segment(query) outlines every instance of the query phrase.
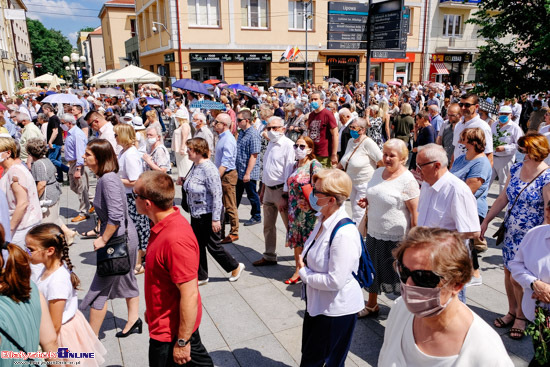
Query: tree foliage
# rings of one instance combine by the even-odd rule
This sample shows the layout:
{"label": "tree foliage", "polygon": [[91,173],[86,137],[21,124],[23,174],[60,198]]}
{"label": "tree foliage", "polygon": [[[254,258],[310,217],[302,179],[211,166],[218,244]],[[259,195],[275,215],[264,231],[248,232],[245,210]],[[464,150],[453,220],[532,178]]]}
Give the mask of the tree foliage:
{"label": "tree foliage", "polygon": [[550,0],[483,0],[469,22],[479,26],[478,35],[486,40],[486,45],[479,47],[479,54],[474,64],[478,72],[478,80],[481,84],[477,90],[499,98],[507,98],[517,96],[522,94],[550,90],[550,23],[548,19],[550,15]]}
{"label": "tree foliage", "polygon": [[66,73],[65,66],[62,59],[64,55],[70,55],[73,48],[68,39],[59,31],[52,29],[46,29],[42,23],[38,20],[27,19],[27,25],[31,49],[33,57],[35,63],[42,63],[42,68],[35,68],[36,75],[39,76],[48,72],[56,74],[60,76],[62,75],[66,77]]}
{"label": "tree foliage", "polygon": [[78,33],[78,38],[80,38],[81,37],[81,33],[84,32],[92,32],[96,29],[93,27],[85,27],[81,29],[80,29]]}

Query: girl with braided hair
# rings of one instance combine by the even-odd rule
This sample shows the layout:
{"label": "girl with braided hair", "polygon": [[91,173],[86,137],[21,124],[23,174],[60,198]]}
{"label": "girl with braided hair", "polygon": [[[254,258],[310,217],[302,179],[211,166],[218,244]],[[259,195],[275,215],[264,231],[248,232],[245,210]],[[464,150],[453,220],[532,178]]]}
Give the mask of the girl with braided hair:
{"label": "girl with braided hair", "polygon": [[95,353],[95,358],[77,360],[82,366],[97,366],[103,363],[106,350],[98,339],[82,313],[78,309],[78,301],[76,291],[81,282],[73,270],[73,266],[69,256],[69,247],[64,233],[58,225],[51,223],[45,223],[32,228],[26,235],[27,250],[32,264],[40,264],[44,266],[39,274],[34,274],[38,288],[48,302],[49,310],[57,336],[57,340],[59,348],[68,348],[71,353]]}

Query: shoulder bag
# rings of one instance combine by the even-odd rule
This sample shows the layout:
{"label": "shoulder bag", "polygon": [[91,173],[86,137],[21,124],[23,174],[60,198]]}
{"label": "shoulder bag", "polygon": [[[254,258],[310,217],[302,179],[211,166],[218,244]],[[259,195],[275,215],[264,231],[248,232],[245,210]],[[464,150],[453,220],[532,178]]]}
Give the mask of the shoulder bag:
{"label": "shoulder bag", "polygon": [[126,213],[125,222],[125,234],[120,236],[112,236],[104,247],[97,250],[97,273],[99,277],[104,277],[118,275],[124,275],[130,272],[131,268],[131,264],[129,255],[129,251],[127,243],[128,239],[128,224],[127,215]]}
{"label": "shoulder bag", "polygon": [[184,186],[185,186],[185,182],[187,178],[191,172],[194,168],[194,163],[187,173],[182,183],[182,195],[181,206],[184,211],[188,213],[190,213],[190,208],[187,199],[187,193]]}
{"label": "shoulder bag", "polygon": [[497,246],[501,244],[504,240],[505,235],[506,231],[506,223],[518,199],[522,192],[536,180],[541,174],[547,170],[546,168],[545,170],[543,170],[535,177],[519,192],[510,208],[507,212],[505,216],[503,221],[496,232],[494,233],[492,237],[497,239],[496,240],[496,244]]}
{"label": "shoulder bag", "polygon": [[365,138],[361,140],[353,151],[351,155],[349,157],[344,168],[344,172],[346,172],[350,161],[354,154],[357,150],[362,144],[366,138],[365,136]]}
{"label": "shoulder bag", "polygon": [[309,183],[304,185],[300,186],[300,190],[301,190],[305,198],[309,205],[309,197],[312,191],[313,191],[312,178],[313,167],[315,160],[312,160],[310,164],[309,175],[309,179],[310,177]]}

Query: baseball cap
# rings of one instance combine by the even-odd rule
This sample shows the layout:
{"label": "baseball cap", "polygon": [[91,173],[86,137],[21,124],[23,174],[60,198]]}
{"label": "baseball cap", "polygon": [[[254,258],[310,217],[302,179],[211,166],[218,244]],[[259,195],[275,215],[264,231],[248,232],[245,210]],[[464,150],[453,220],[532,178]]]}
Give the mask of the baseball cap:
{"label": "baseball cap", "polygon": [[502,105],[499,110],[499,114],[510,114],[512,113],[512,109],[511,107],[507,105]]}
{"label": "baseball cap", "polygon": [[185,119],[189,117],[187,116],[186,116],[184,111],[182,109],[178,109],[175,114],[175,117],[178,118]]}

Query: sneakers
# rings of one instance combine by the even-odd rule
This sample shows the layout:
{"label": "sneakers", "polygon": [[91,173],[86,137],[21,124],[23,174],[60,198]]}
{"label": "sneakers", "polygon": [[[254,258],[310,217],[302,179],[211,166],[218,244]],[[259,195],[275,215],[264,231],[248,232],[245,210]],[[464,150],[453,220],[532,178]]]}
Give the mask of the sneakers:
{"label": "sneakers", "polygon": [[261,223],[261,219],[258,219],[252,218],[248,220],[249,221],[244,222],[244,226],[250,226]]}
{"label": "sneakers", "polygon": [[209,278],[208,278],[204,280],[199,280],[198,282],[198,286],[206,285],[209,282]]}
{"label": "sneakers", "polygon": [[237,272],[236,275],[232,275],[229,279],[230,282],[234,282],[238,280],[242,274],[243,270],[245,269],[245,265],[243,263],[239,263],[239,265],[237,269],[236,268]]}
{"label": "sneakers", "polygon": [[475,286],[479,286],[483,284],[482,280],[482,276],[481,276],[478,278],[474,276],[472,276],[471,280],[464,286],[466,287]]}

